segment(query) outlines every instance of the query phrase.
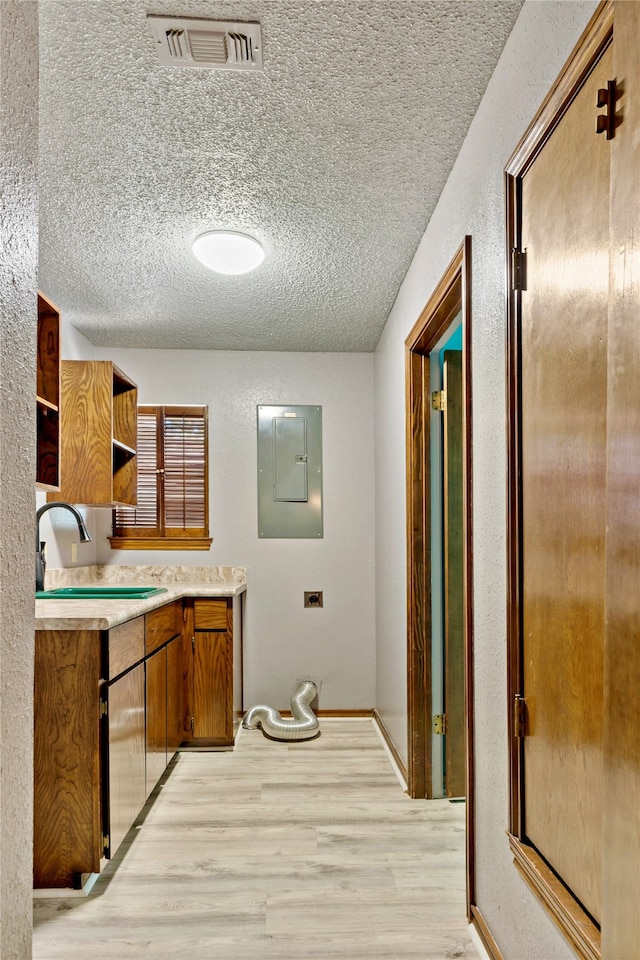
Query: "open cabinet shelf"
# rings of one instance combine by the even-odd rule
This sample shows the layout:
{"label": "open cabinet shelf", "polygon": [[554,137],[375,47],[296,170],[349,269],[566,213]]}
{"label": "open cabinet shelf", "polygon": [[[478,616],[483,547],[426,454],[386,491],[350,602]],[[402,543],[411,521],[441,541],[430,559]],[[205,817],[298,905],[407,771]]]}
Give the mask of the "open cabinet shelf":
{"label": "open cabinet shelf", "polygon": [[61,361],[62,400],[61,431],[61,497],[69,502],[92,506],[135,506],[137,491],[137,386],[110,361],[79,361]]}
{"label": "open cabinet shelf", "polygon": [[38,292],[37,303],[37,358],[36,381],[36,488],[54,491],[59,490],[60,469],[59,464],[60,422],[60,325],[59,310],[45,297]]}

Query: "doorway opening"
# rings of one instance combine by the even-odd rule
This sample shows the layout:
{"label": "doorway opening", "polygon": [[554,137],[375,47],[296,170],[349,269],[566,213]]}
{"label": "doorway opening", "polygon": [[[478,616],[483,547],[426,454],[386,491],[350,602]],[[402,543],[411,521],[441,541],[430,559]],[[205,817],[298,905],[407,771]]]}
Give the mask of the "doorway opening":
{"label": "doorway opening", "polygon": [[466,237],[406,340],[407,433],[408,658],[408,790],[411,798],[466,798],[468,909],[473,900],[473,734],[471,419],[471,237]]}

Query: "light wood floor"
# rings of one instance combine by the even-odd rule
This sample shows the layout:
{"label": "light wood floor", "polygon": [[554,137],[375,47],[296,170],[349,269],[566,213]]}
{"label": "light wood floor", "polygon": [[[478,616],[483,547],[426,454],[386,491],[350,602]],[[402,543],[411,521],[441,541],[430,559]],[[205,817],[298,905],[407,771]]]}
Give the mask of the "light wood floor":
{"label": "light wood floor", "polygon": [[476,958],[476,953],[466,928],[464,883],[464,804],[410,800],[403,792],[370,720],[321,722],[321,736],[317,740],[285,744],[267,740],[260,731],[242,732],[235,752],[181,753],[146,814],[85,899],[35,900],[33,960],[170,960],[300,960],[308,958],[339,960]]}

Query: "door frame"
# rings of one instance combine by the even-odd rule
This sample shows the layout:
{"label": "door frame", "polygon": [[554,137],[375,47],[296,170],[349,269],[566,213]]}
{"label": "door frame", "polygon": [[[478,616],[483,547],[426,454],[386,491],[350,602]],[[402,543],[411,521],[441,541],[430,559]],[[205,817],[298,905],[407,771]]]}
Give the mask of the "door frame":
{"label": "door frame", "polygon": [[[521,293],[515,275],[515,264],[512,252],[520,249],[522,179],[548,140],[602,53],[611,41],[613,33],[614,7],[612,0],[603,0],[583,33],[566,64],[505,167],[507,243],[507,443],[507,712],[509,755],[509,843],[516,867],[581,957],[597,960],[600,956],[600,930],[578,902],[524,837],[524,769],[523,738],[516,729],[520,719],[516,715],[516,698],[522,691],[523,669],[521,647],[522,625],[522,525],[520,389],[521,345]],[[526,287],[526,275],[521,282]]]}
{"label": "door frame", "polygon": [[430,394],[429,356],[457,315],[461,311],[462,337],[463,389],[464,605],[466,777],[467,912],[475,900],[474,887],[473,650],[472,456],[471,351],[471,236],[466,236],[405,341],[406,378],[407,504],[407,668],[408,694],[408,793],[413,798],[430,798],[432,793],[431,698],[432,671],[431,572]]}

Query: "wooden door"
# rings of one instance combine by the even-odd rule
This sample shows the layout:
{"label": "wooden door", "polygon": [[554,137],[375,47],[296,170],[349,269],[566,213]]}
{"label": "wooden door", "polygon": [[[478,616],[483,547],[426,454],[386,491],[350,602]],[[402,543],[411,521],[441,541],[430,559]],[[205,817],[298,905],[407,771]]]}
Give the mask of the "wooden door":
{"label": "wooden door", "polygon": [[609,272],[609,142],[593,132],[597,89],[606,87],[612,71],[610,47],[600,60],[522,180],[522,248],[526,250],[526,287],[521,296],[521,371],[522,609],[521,645],[522,687],[528,716],[524,749],[524,835],[596,920],[600,919],[603,798],[603,760],[602,756],[606,497],[607,307]]}
{"label": "wooden door", "polygon": [[464,587],[463,444],[463,400],[462,355],[461,351],[444,351],[443,382],[445,399],[443,425],[444,447],[443,453],[444,479],[444,606],[445,676],[444,680],[446,725],[445,744],[445,788],[447,797],[461,797],[465,796],[466,762],[465,735],[465,701],[464,664],[465,660]]}
{"label": "wooden door", "polygon": [[640,41],[640,3],[623,2],[615,6],[613,73],[622,91],[618,107],[619,125],[611,145],[611,254],[608,349],[610,374],[607,410],[608,453],[607,458],[608,512],[607,517],[607,605],[605,681],[605,780],[607,787],[607,812],[604,829],[602,954],[609,960],[636,960],[640,955],[640,736]]}

